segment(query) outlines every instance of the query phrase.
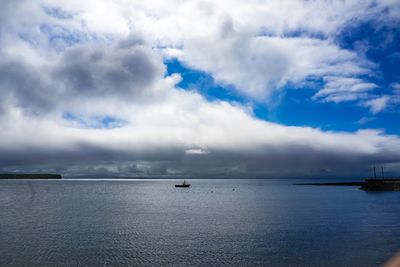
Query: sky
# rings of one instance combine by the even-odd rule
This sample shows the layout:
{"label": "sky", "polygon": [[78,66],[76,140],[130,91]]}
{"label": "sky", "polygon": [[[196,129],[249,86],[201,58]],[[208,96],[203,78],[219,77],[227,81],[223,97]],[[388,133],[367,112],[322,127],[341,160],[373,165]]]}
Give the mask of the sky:
{"label": "sky", "polygon": [[0,172],[56,172],[68,177],[150,177],[221,178],[277,178],[316,177],[359,178],[371,176],[373,166],[384,167],[387,176],[400,176],[400,4],[399,0],[287,1],[236,0],[206,1],[194,0],[148,1],[126,0],[3,0],[0,12]]}

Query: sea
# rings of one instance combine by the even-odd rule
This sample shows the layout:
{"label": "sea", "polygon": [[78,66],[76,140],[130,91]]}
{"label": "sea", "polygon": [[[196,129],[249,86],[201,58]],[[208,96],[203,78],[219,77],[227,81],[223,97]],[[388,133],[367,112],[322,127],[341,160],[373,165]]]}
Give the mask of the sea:
{"label": "sea", "polygon": [[94,179],[64,179],[60,180],[0,180],[0,266],[380,266],[400,250],[400,192],[369,193],[350,186],[300,186],[293,183],[333,181],[325,179],[206,179],[187,180],[191,183],[191,188],[174,188],[175,184],[183,181],[174,179],[164,180]]}

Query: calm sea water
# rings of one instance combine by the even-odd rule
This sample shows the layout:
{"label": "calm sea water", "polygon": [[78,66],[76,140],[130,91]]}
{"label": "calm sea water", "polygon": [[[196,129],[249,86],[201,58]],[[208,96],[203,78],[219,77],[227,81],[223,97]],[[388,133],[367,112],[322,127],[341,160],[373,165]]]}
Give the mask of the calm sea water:
{"label": "calm sea water", "polygon": [[400,193],[366,193],[354,187],[329,187],[295,186],[291,184],[304,180],[191,180],[192,187],[188,189],[173,188],[176,181],[168,180],[155,181],[121,180],[0,180],[0,266],[251,266],[378,266],[400,249]]}

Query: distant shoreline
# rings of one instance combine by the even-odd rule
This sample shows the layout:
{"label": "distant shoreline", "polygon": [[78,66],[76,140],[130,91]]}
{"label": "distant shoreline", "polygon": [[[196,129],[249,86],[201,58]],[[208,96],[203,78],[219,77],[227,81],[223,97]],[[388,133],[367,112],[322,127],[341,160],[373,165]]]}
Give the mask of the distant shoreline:
{"label": "distant shoreline", "polygon": [[0,179],[62,179],[62,176],[59,174],[51,174],[45,173],[31,174],[27,173],[23,174],[18,174],[14,173],[10,174],[6,173],[7,174],[0,174]]}

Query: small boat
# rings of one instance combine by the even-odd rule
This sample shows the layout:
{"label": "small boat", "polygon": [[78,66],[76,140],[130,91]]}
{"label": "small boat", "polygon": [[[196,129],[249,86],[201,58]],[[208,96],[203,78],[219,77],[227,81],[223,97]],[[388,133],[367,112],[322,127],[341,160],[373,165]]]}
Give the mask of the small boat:
{"label": "small boat", "polygon": [[182,184],[175,184],[175,187],[184,187],[185,188],[190,187],[190,184],[188,183],[186,183],[185,179]]}

